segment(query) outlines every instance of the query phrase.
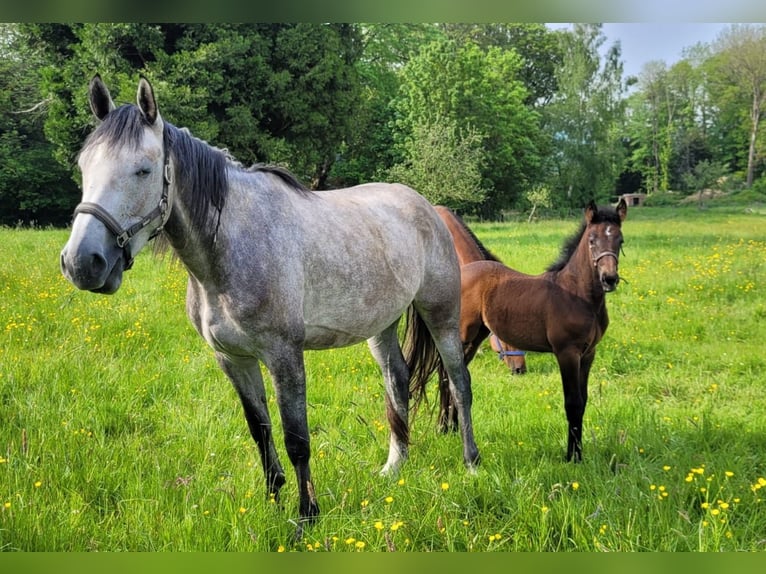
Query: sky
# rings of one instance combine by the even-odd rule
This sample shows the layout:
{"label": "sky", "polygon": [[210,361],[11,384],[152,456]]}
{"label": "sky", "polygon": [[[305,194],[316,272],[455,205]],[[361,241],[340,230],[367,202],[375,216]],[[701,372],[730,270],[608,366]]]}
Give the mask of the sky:
{"label": "sky", "polygon": [[605,46],[610,46],[617,40],[621,41],[622,59],[624,63],[624,77],[631,75],[637,76],[646,62],[660,59],[670,66],[682,58],[682,51],[700,42],[709,43],[715,40],[719,32],[730,25],[722,23],[604,23],[602,30],[607,39]]}

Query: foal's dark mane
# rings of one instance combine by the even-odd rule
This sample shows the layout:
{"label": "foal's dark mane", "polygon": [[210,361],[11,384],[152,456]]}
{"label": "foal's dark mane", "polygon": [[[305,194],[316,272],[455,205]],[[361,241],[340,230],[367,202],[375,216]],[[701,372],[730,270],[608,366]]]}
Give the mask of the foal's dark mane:
{"label": "foal's dark mane", "polygon": [[[192,224],[195,229],[203,229],[207,225],[209,208],[214,207],[220,213],[224,206],[229,189],[228,170],[232,169],[255,174],[269,174],[277,177],[290,188],[299,192],[311,191],[284,167],[269,165],[257,164],[247,169],[225,150],[216,147],[194,136],[186,128],[178,128],[165,120],[163,137],[174,162],[174,180],[180,188],[190,190],[189,196]],[[132,104],[124,104],[110,112],[85,141],[81,154],[93,145],[103,143],[110,149],[126,144],[136,149],[140,146],[144,128],[149,125],[139,108]]]}
{"label": "foal's dark mane", "polygon": [[[576,251],[584,233],[589,224],[583,219],[578,230],[564,242],[559,258],[546,269],[547,272],[557,272],[563,269]],[[621,227],[621,219],[616,209],[610,206],[599,206],[595,212],[591,220],[591,224],[608,223],[616,224]]]}
{"label": "foal's dark mane", "polygon": [[463,220],[460,216],[457,215],[454,211],[450,210],[450,211],[461,227],[470,237],[474,241],[482,255],[483,259],[497,262],[501,262],[499,258],[492,253],[478,238]]}

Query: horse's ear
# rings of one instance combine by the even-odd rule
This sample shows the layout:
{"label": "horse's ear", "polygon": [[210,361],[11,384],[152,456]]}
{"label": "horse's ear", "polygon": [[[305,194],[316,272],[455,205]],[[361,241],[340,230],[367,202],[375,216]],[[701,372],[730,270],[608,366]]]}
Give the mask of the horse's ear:
{"label": "horse's ear", "polygon": [[587,223],[591,222],[598,211],[597,204],[592,199],[586,207],[585,212],[585,218]]}
{"label": "horse's ear", "polygon": [[98,119],[103,121],[107,114],[112,111],[116,107],[106,86],[97,73],[91,80],[89,84],[89,100],[91,109],[93,113]]}
{"label": "horse's ear", "polygon": [[627,213],[627,204],[624,198],[621,198],[617,205],[616,209],[621,221],[625,220]]}
{"label": "horse's ear", "polygon": [[158,110],[152,87],[146,78],[142,76],[139,81],[137,95],[137,102],[139,108],[149,124],[153,125],[157,119],[158,115]]}

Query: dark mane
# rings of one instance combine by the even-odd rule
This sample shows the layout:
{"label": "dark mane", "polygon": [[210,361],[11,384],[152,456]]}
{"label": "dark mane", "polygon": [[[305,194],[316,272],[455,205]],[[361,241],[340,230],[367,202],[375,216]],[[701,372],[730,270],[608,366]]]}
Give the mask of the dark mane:
{"label": "dark mane", "polygon": [[[165,121],[163,137],[174,164],[174,179],[180,188],[189,190],[191,217],[195,228],[203,229],[208,219],[208,210],[211,205],[220,213],[224,205],[228,188],[227,167],[242,167],[226,151],[216,148],[193,136],[185,129],[180,129]],[[112,149],[125,145],[137,149],[140,145],[144,130],[149,125],[137,105],[127,104],[112,110],[88,137],[80,153],[85,153],[91,147],[97,144],[102,144]]]}
{"label": "dark mane", "polygon": [[482,255],[483,259],[497,262],[501,262],[499,258],[492,253],[478,238],[463,220],[462,218],[457,215],[453,210],[449,210],[455,219],[460,225],[463,230],[468,234],[475,243]]}
{"label": "dark mane", "polygon": [[[559,258],[546,269],[547,272],[557,272],[562,270],[575,252],[588,225],[583,219],[578,230],[564,242]],[[610,206],[600,206],[595,212],[591,221],[592,224],[605,223],[612,223],[621,226],[621,219],[616,209]]]}
{"label": "dark mane", "polygon": [[258,173],[265,173],[275,175],[290,187],[299,192],[310,192],[311,190],[306,186],[292,173],[287,169],[282,166],[258,163],[251,166],[247,171]]}
{"label": "dark mane", "polygon": [[[208,216],[211,205],[218,213],[218,222],[229,190],[228,169],[235,169],[253,173],[273,174],[293,190],[306,193],[310,191],[299,179],[285,168],[273,165],[256,164],[246,169],[225,150],[213,146],[191,134],[188,129],[176,127],[165,120],[163,137],[174,164],[173,178],[178,188],[188,190],[188,198],[192,228],[202,230],[208,225],[218,224]],[[80,153],[84,153],[93,145],[102,144],[112,149],[125,145],[137,149],[140,145],[144,130],[149,125],[138,107],[132,104],[125,104],[111,111],[88,137]]]}

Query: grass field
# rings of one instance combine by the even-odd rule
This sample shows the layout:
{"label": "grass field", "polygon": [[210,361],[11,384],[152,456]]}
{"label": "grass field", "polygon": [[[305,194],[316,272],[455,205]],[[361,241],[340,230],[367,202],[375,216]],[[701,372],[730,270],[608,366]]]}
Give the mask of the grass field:
{"label": "grass field", "polygon": [[[608,296],[611,325],[600,345],[591,376],[582,464],[564,463],[566,424],[559,376],[553,355],[528,354],[529,375],[511,377],[488,347],[472,362],[475,431],[484,462],[475,476],[463,469],[459,437],[436,434],[434,413],[422,408],[413,422],[411,458],[397,479],[378,478],[388,447],[381,378],[365,345],[307,354],[313,474],[323,514],[300,541],[294,541],[297,493],[291,472],[279,506],[266,498],[257,451],[249,436],[235,393],[184,314],[185,274],[181,267],[142,253],[117,294],[108,297],[78,292],[61,277],[57,256],[67,237],[66,230],[0,230],[0,549],[34,551],[252,551],[702,551],[766,549],[766,411],[764,339],[766,334],[766,215],[735,209],[635,208],[627,214],[620,289]],[[578,225],[572,220],[472,225],[479,238],[510,266],[536,274],[557,257],[562,242]],[[286,466],[279,422],[275,420],[278,449]]]}

